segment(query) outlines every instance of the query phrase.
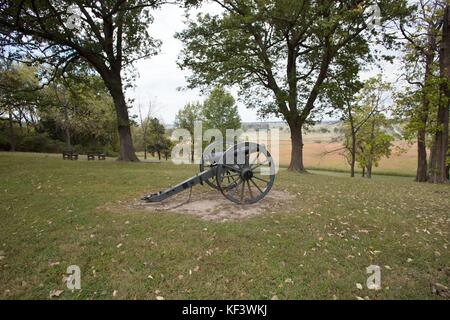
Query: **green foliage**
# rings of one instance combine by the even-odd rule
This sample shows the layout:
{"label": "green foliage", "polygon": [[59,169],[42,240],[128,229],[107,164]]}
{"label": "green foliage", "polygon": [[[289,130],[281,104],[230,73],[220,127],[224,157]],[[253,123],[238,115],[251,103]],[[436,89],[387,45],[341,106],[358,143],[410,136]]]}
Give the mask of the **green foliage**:
{"label": "green foliage", "polygon": [[[8,151],[11,149],[10,140],[8,136],[4,130],[1,130],[0,131],[0,150],[4,151]],[[0,128],[1,129],[1,126]]]}
{"label": "green foliage", "polygon": [[[358,69],[358,62],[365,63],[370,59],[368,42],[374,33],[365,32],[367,13],[363,10],[372,3],[364,1],[318,1],[288,0],[276,1],[233,0],[219,2],[225,10],[220,15],[198,14],[195,20],[191,19],[186,30],[176,35],[185,45],[179,60],[179,66],[193,71],[189,79],[189,87],[208,86],[213,84],[238,85],[247,106],[258,109],[261,116],[272,114],[285,117],[288,122],[306,122],[313,108],[318,108],[321,104],[315,104],[318,97],[325,93],[324,88],[327,78],[331,79],[341,77],[345,74],[355,74],[354,68]],[[405,1],[381,1],[383,20],[389,20],[401,13]]]}
{"label": "green foliage", "polygon": [[[7,112],[26,114],[30,112],[34,105],[39,102],[41,98],[40,91],[38,91],[39,85],[37,74],[37,68],[28,66],[24,64],[14,64],[8,61],[1,61],[0,66],[0,113]],[[24,120],[16,117],[13,117],[17,120]]]}
{"label": "green foliage", "polygon": [[116,125],[116,117],[112,100],[100,77],[87,74],[78,74],[65,79],[60,79],[54,83],[45,90],[46,104],[40,108],[39,114],[44,125],[44,131],[48,129],[53,137],[66,141],[64,130],[69,130],[74,144],[82,144],[90,147],[94,149],[99,145],[115,145],[117,140]]}
{"label": "green foliage", "polygon": [[227,129],[239,129],[241,126],[241,120],[233,96],[221,87],[215,87],[213,89],[203,105],[202,112],[204,123],[204,129],[219,129],[221,132],[225,140]]}
{"label": "green foliage", "polygon": [[440,1],[428,1],[420,5],[413,6],[407,18],[400,20],[400,30],[403,37],[402,48],[402,56],[403,76],[406,82],[397,93],[395,98],[396,106],[394,114],[397,118],[408,123],[404,128],[404,139],[413,140],[417,138],[417,133],[422,130],[426,132],[428,145],[430,144],[431,136],[437,131],[436,120],[437,109],[443,98],[440,88],[443,80],[440,75],[439,64],[439,45],[442,35],[442,23],[444,3]]}
{"label": "green foliage", "polygon": [[17,148],[18,151],[38,152],[55,153],[59,153],[63,151],[65,147],[64,143],[60,141],[54,140],[43,134],[33,135],[24,137],[19,144]]}
{"label": "green foliage", "polygon": [[172,142],[169,138],[166,133],[165,127],[161,124],[157,118],[151,118],[149,121],[149,140],[147,149],[151,153],[157,153],[160,160],[162,153],[167,158],[173,146]]}
{"label": "green foliage", "polygon": [[[132,85],[132,81],[136,75],[132,66],[137,60],[151,57],[158,53],[161,42],[151,37],[148,26],[154,21],[149,11],[158,7],[166,1],[158,0],[97,1],[93,0],[62,0],[60,1],[5,1],[0,7],[0,50],[15,59],[20,59],[24,56],[34,62],[44,62],[51,66],[45,76],[46,82],[54,81],[55,75],[62,74],[71,68],[77,69],[78,65],[85,65],[92,73],[93,69],[100,75],[113,99],[117,117],[117,127],[121,145],[120,161],[138,161],[133,148],[130,128],[131,124],[127,108],[124,90]],[[76,24],[70,26],[72,21]]]}
{"label": "green foliage", "polygon": [[383,130],[383,128],[379,125],[387,120],[381,115],[379,115],[368,121],[368,122],[357,135],[357,152],[356,157],[357,161],[361,167],[366,167],[372,164],[373,166],[377,167],[381,159],[385,157],[389,158],[392,150],[394,138]]}
{"label": "green foliage", "polygon": [[[11,149],[11,144],[15,143],[21,151],[46,152],[60,152],[59,143],[53,143],[52,141],[67,141],[67,134],[70,134],[71,145],[79,145],[78,149],[85,151],[94,150],[103,152],[105,148],[118,150],[116,116],[111,98],[101,78],[83,69],[67,74],[63,77],[58,77],[49,85],[43,88],[39,86],[37,74],[41,72],[43,67],[31,67],[24,64],[18,64],[4,63],[0,69],[0,114],[2,118],[1,129],[3,138],[9,141],[1,147],[6,150]],[[43,150],[38,150],[41,145]]]}
{"label": "green foliage", "polygon": [[180,128],[188,130],[193,137],[194,131],[195,121],[203,121],[203,105],[198,102],[194,103],[189,103],[182,108],[182,109],[178,111],[177,115],[176,115],[174,124],[176,128]]}
{"label": "green foliage", "polygon": [[[26,54],[30,57],[48,62],[53,66],[65,69],[75,62],[81,60],[87,62],[103,76],[107,76],[102,71],[131,66],[136,60],[149,57],[158,53],[160,42],[150,36],[148,26],[154,21],[149,9],[158,7],[163,1],[154,0],[102,1],[68,0],[54,2],[38,1],[7,2],[0,8],[0,27],[6,31],[1,33],[2,45],[10,51],[12,58]],[[75,12],[79,16],[75,18],[76,27],[72,28],[66,26]],[[16,36],[26,35],[19,44],[15,40]],[[35,48],[45,48],[45,54],[41,52]]]}
{"label": "green foliage", "polygon": [[350,160],[353,149],[353,136],[355,137],[356,147],[355,153],[356,159],[361,168],[367,168],[370,172],[373,166],[377,167],[381,158],[391,156],[392,143],[395,139],[390,133],[392,125],[391,121],[386,117],[385,112],[389,109],[390,95],[392,88],[391,84],[383,81],[382,76],[378,75],[365,81],[363,87],[356,96],[349,96],[345,104],[344,114],[342,118],[344,122],[344,145],[346,158]]}
{"label": "green foliage", "polygon": [[[203,130],[214,129],[218,129],[221,133],[224,140],[226,140],[226,129],[235,130],[241,128],[241,121],[235,100],[231,94],[222,87],[214,87],[211,91],[207,99],[202,103],[189,103],[177,113],[175,120],[175,127],[188,130],[193,138],[194,132],[194,128],[195,122],[200,121],[203,125]],[[209,142],[204,141],[204,148]]]}
{"label": "green foliage", "polygon": [[433,74],[437,69],[437,65],[433,64],[433,71],[423,85],[410,85],[402,87],[401,91],[398,91],[395,96],[395,101],[394,116],[399,120],[405,123],[403,130],[404,138],[407,140],[412,141],[416,139],[418,130],[426,130],[428,146],[430,145],[432,136],[438,129],[435,121],[439,105],[443,98],[440,92],[440,87],[443,80],[438,76]]}

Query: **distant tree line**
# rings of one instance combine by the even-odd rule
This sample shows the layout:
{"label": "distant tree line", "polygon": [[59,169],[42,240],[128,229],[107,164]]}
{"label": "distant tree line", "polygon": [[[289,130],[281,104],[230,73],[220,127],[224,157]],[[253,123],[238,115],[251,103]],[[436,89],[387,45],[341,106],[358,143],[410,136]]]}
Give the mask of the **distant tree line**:
{"label": "distant tree line", "polygon": [[42,70],[42,66],[33,66],[5,61],[0,64],[0,149],[12,151],[59,152],[66,150],[76,150],[80,152],[96,151],[106,153],[111,156],[117,156],[119,152],[119,142],[115,124],[116,120],[112,101],[101,79],[97,76],[84,70],[59,76],[48,86],[43,87],[39,81],[38,75]]}

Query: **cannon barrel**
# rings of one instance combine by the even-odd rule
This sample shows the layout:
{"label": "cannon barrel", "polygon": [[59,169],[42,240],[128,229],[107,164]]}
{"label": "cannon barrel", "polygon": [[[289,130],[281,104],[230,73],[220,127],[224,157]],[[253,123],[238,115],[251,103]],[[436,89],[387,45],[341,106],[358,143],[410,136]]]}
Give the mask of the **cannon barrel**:
{"label": "cannon barrel", "polygon": [[213,178],[216,174],[216,168],[212,168],[208,170],[203,172],[202,172],[197,175],[186,180],[172,187],[154,194],[148,195],[141,199],[148,202],[158,202],[162,201],[196,185],[201,184],[208,179]]}

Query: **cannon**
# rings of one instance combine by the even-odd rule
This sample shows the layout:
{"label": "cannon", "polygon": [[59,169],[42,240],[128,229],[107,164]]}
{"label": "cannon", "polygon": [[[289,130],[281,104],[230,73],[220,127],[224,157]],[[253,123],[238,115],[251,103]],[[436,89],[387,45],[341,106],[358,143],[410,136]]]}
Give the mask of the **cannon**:
{"label": "cannon", "polygon": [[[275,164],[271,155],[265,146],[257,143],[249,142],[237,143],[237,144],[226,142],[217,142],[206,147],[202,155],[199,174],[163,191],[143,197],[142,200],[149,202],[160,202],[188,189],[192,191],[192,187],[199,184],[206,184],[216,190],[220,191],[224,197],[233,202],[241,205],[248,204],[253,204],[262,200],[270,191],[274,183],[276,172]],[[221,152],[224,148],[225,147],[226,152]]]}

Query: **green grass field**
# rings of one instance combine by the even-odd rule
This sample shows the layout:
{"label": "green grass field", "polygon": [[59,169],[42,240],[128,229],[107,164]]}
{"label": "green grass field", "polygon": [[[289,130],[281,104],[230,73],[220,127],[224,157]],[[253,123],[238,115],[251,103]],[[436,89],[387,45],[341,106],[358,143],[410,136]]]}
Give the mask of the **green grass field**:
{"label": "green grass field", "polygon": [[[196,172],[197,167],[175,166],[167,162],[128,164],[113,162],[62,161],[59,157],[33,154],[0,154],[0,299],[48,299],[50,290],[64,290],[59,299],[154,299],[159,296],[168,299],[270,299],[275,296],[281,299],[354,299],[358,297],[374,299],[446,299],[432,292],[434,283],[450,286],[449,218],[450,208],[450,185],[415,184],[409,177],[376,177],[371,181],[358,178],[353,180],[342,174],[321,172],[302,175],[280,171],[274,188],[296,195],[293,204],[248,220],[223,223],[208,222],[186,215],[132,211],[116,212],[100,208],[122,205],[127,201],[178,182]],[[81,291],[70,292],[61,281],[68,265],[79,265],[82,273]],[[366,290],[366,268],[374,263],[382,268],[382,291]],[[204,187],[198,187],[195,192],[202,192]]]}

